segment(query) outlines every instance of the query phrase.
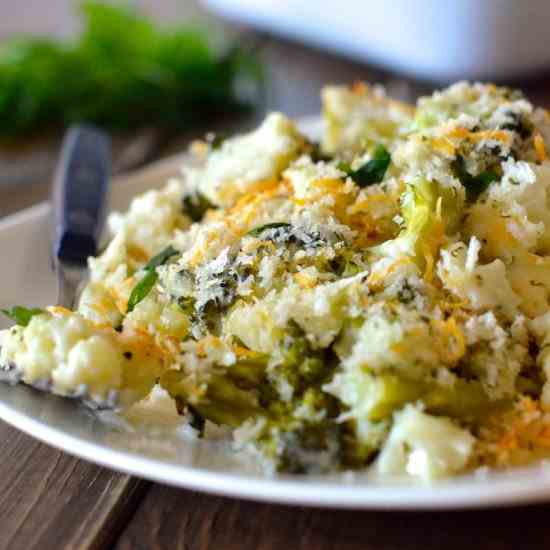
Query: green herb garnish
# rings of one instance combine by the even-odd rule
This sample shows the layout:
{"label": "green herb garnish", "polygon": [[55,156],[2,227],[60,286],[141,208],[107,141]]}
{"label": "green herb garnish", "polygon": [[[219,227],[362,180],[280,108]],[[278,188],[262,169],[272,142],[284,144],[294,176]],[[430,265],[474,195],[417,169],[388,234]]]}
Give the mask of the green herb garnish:
{"label": "green herb garnish", "polygon": [[37,308],[27,308],[23,306],[13,306],[10,310],[2,309],[0,311],[5,315],[11,319],[16,322],[16,324],[21,326],[26,327],[34,316],[46,313],[44,310]]}
{"label": "green herb garnish", "polygon": [[145,273],[144,277],[139,281],[133,289],[129,298],[127,306],[127,313],[129,313],[147,296],[158,280],[158,273],[156,272],[156,268],[166,263],[170,258],[179,253],[176,249],[170,245],[158,254],[153,257],[144,267]]}
{"label": "green herb garnish", "polygon": [[373,152],[372,159],[368,161],[355,171],[346,163],[339,163],[338,168],[344,172],[360,187],[364,187],[381,182],[384,177],[391,160],[391,156],[384,146],[378,145]]}
{"label": "green herb garnish", "polygon": [[182,201],[183,207],[183,212],[194,222],[198,222],[202,220],[207,210],[215,208],[205,196],[200,193],[194,193],[183,197]]}
{"label": "green herb garnish", "polygon": [[168,259],[175,255],[179,253],[173,246],[170,245],[149,260],[150,261],[146,264],[145,269],[149,270],[154,269],[166,263]]}
{"label": "green herb garnish", "polygon": [[245,235],[256,237],[260,236],[264,231],[272,229],[283,228],[287,228],[291,227],[291,224],[282,222],[273,222],[275,223],[270,223],[254,228],[245,234]]}
{"label": "green herb garnish", "polygon": [[129,6],[116,6],[106,2],[87,0],[81,3],[82,33],[76,40],[62,42],[46,38],[17,38],[3,43],[0,50],[0,135],[12,137],[45,128],[85,121],[116,130],[127,130],[152,124],[179,130],[184,129],[208,116],[218,116],[222,113],[232,113],[249,107],[248,103],[238,96],[236,83],[244,78],[254,83],[255,89],[260,89],[261,71],[255,59],[244,47],[227,49],[225,54],[218,55],[208,42],[209,30],[185,25],[161,28]]}
{"label": "green herb garnish", "polygon": [[456,176],[465,188],[466,192],[466,198],[468,202],[475,202],[479,197],[489,186],[493,182],[499,179],[498,174],[492,170],[485,171],[475,176],[471,175],[467,170],[465,161],[462,156],[457,156],[456,160],[452,163],[452,167]]}
{"label": "green herb garnish", "polygon": [[127,306],[127,313],[132,312],[137,305],[147,296],[158,280],[158,273],[154,270],[147,270],[145,275],[133,289],[129,298]]}

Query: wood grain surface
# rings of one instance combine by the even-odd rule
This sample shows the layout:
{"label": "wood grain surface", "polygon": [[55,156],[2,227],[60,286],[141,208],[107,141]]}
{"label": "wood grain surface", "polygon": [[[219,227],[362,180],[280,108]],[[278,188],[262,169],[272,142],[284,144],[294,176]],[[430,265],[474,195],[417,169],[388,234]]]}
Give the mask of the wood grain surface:
{"label": "wood grain surface", "polygon": [[43,444],[0,422],[0,463],[1,467],[0,486],[0,550],[57,550],[61,549],[96,550],[110,548],[130,518],[149,486],[147,482],[111,471],[83,461]]}
{"label": "wood grain surface", "polygon": [[116,544],[116,550],[292,550],[467,550],[472,549],[495,550],[530,550],[550,548],[550,506],[541,506],[485,511],[422,513],[324,510],[263,504],[225,498],[208,496],[154,484]]}

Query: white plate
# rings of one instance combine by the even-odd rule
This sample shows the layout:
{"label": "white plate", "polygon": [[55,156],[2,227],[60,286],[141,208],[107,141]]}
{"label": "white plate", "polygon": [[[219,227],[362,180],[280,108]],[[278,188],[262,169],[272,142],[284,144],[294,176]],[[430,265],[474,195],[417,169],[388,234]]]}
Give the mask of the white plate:
{"label": "white plate", "polygon": [[[447,509],[524,503],[550,499],[550,466],[541,466],[499,474],[471,475],[429,486],[416,486],[397,481],[372,481],[360,475],[321,477],[280,476],[268,478],[261,475],[254,460],[234,453],[225,441],[198,441],[183,437],[179,428],[174,426],[159,430],[150,426],[137,429],[126,423],[107,422],[74,402],[41,393],[23,386],[11,387],[0,383],[0,418],[32,436],[74,455],[99,464],[145,478],[181,487],[213,493],[273,502],[327,507],[377,509]],[[0,221],[0,307],[16,304],[43,306],[55,301],[54,280],[49,267],[48,222],[49,206],[42,204]],[[177,173],[181,159],[172,159],[152,166],[116,184],[113,189],[112,204],[114,208],[125,208],[131,196],[150,187],[159,186],[171,175]],[[0,319],[0,327],[8,325]]]}

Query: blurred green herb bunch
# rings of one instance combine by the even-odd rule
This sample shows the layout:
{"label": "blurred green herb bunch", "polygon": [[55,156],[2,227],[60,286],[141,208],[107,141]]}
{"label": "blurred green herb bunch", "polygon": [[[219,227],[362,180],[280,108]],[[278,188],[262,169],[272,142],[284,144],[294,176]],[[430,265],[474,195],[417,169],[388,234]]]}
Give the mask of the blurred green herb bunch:
{"label": "blurred green herb bunch", "polygon": [[249,109],[251,93],[245,100],[239,96],[237,82],[244,79],[259,91],[261,87],[262,73],[259,62],[248,48],[230,46],[220,53],[207,40],[207,30],[194,26],[162,28],[127,5],[116,5],[95,1],[85,1],[79,5],[84,30],[73,41],[61,41],[45,38],[25,37],[12,39],[0,45],[0,137],[14,138],[47,128],[65,126],[75,122],[92,122],[110,130],[121,131],[151,125],[180,130],[208,117]]}

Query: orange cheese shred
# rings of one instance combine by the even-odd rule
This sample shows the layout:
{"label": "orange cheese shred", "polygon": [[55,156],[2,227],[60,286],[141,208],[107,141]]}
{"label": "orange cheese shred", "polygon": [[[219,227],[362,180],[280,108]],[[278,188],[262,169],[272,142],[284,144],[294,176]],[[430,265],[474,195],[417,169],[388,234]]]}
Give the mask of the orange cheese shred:
{"label": "orange cheese shred", "polygon": [[534,137],[534,145],[538,161],[542,163],[548,159],[548,157],[545,145],[544,140],[541,134],[537,132]]}

